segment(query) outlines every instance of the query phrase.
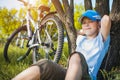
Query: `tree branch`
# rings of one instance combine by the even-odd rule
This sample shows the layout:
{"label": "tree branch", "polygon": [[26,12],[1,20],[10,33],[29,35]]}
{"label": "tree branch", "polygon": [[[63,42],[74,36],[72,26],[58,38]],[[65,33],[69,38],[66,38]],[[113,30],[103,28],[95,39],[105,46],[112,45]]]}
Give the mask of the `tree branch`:
{"label": "tree branch", "polygon": [[58,12],[59,15],[61,20],[64,21],[66,19],[64,18],[65,14],[61,4],[59,0],[51,0],[54,5],[54,7],[55,7],[57,12]]}
{"label": "tree branch", "polygon": [[70,0],[70,7],[72,11],[73,14],[74,12],[74,0]]}
{"label": "tree branch", "polygon": [[92,10],[92,4],[91,0],[84,0],[85,8],[85,10],[89,10],[88,9]]}
{"label": "tree branch", "polygon": [[69,13],[69,11],[70,9],[71,11],[70,6],[68,2],[68,0],[62,0],[64,9],[65,9],[65,13]]}

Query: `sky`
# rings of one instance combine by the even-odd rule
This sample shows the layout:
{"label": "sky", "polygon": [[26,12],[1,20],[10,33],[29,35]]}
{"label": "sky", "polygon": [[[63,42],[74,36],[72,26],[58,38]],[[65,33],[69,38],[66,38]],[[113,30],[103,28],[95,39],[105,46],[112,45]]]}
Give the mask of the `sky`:
{"label": "sky", "polygon": [[[0,0],[0,7],[7,7],[9,9],[14,8],[19,9],[21,6],[22,5],[21,2],[20,2],[16,0]],[[85,0],[75,0],[73,1],[77,4],[84,3],[83,1]],[[33,1],[35,0],[31,0],[29,1]],[[91,0],[93,1],[95,0]]]}
{"label": "sky", "polygon": [[14,8],[18,8],[16,7],[20,6],[18,1],[16,0],[1,0],[0,3],[0,7],[7,7],[9,9]]}
{"label": "sky", "polygon": [[[0,7],[7,7],[9,9],[14,8],[19,9],[21,7],[22,3],[16,0],[0,0]],[[84,0],[74,0],[74,3],[78,4],[82,3],[84,6]],[[94,8],[95,5],[95,0],[91,0]],[[112,2],[112,1],[113,0],[110,0],[110,6]],[[28,1],[34,2],[34,0],[30,0]]]}

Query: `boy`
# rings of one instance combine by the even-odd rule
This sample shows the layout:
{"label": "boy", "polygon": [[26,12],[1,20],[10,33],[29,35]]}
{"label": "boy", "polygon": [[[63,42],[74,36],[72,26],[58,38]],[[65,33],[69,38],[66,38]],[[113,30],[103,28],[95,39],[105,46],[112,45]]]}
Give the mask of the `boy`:
{"label": "boy", "polygon": [[77,43],[76,51],[70,55],[69,61],[69,65],[67,69],[67,70],[63,68],[59,65],[48,60],[41,60],[37,62],[37,63],[25,70],[21,73],[16,76],[13,80],[96,80],[96,76],[101,64],[104,57],[108,49],[110,40],[110,34],[109,36],[111,26],[111,22],[109,16],[105,15],[104,15],[102,19],[101,18],[99,14],[95,11],[91,10],[87,10],[82,16],[80,19],[80,21],[82,25],[82,29],[79,33],[78,37],[77,38],[76,45]]}

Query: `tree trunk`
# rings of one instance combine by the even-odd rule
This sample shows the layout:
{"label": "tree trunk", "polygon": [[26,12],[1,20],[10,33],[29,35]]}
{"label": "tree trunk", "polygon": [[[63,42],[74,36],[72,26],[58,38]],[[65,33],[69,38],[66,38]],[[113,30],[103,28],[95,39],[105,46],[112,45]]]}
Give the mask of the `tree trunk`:
{"label": "tree trunk", "polygon": [[92,4],[91,0],[84,0],[85,5],[84,3],[85,7],[85,10],[92,10]]}
{"label": "tree trunk", "polygon": [[109,15],[109,0],[96,0],[95,9],[95,10],[99,12],[101,16],[105,15],[105,14]]}
{"label": "tree trunk", "polygon": [[[120,40],[119,42],[120,38],[120,8],[119,4],[120,6],[120,1],[118,0],[113,0],[112,10],[110,14],[110,17],[112,21],[111,29],[110,36],[111,34],[111,39],[110,46],[109,50],[102,63],[101,68],[101,69],[105,69],[107,71],[112,71],[110,70],[114,67],[116,67],[120,66]],[[100,79],[98,80],[103,80],[101,77],[101,73],[98,74],[100,75],[98,75]]]}
{"label": "tree trunk", "polygon": [[74,15],[73,14],[74,10],[73,12],[74,6],[73,8],[74,4],[73,6],[73,0],[70,0],[70,5],[68,1],[69,0],[62,0],[63,4],[63,9],[62,6],[59,0],[52,0],[52,2],[54,5],[58,13],[59,17],[65,25],[66,30],[68,35],[68,37],[69,41],[68,39],[69,43],[68,42],[69,46],[70,53],[75,51],[76,45],[76,38],[77,36],[76,31],[74,25],[74,19],[73,21],[74,17],[73,19]]}
{"label": "tree trunk", "polygon": [[108,71],[111,70],[112,67],[120,66],[120,0],[113,0],[112,10],[110,14],[111,20],[112,20],[111,35],[111,47],[108,62],[106,66],[106,68]]}
{"label": "tree trunk", "polygon": [[[119,47],[120,43],[120,40],[119,42],[120,38],[120,8],[119,4],[120,6],[120,1],[118,0],[113,0],[112,10],[110,14],[110,17],[112,22],[110,36],[111,34],[111,38],[110,47],[108,53],[104,59],[102,65],[101,64],[101,69],[105,69],[105,70],[109,71],[113,68],[112,67],[120,66],[120,45]],[[104,11],[105,13],[104,14],[106,13],[105,10]],[[101,9],[106,9],[104,8],[103,8]]]}

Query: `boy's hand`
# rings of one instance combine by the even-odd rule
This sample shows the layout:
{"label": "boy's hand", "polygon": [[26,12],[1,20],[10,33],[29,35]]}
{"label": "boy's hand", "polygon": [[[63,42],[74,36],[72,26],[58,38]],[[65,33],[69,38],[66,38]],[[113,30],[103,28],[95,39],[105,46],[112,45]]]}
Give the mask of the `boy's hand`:
{"label": "boy's hand", "polygon": [[77,30],[77,35],[85,35],[82,29],[78,31]]}

